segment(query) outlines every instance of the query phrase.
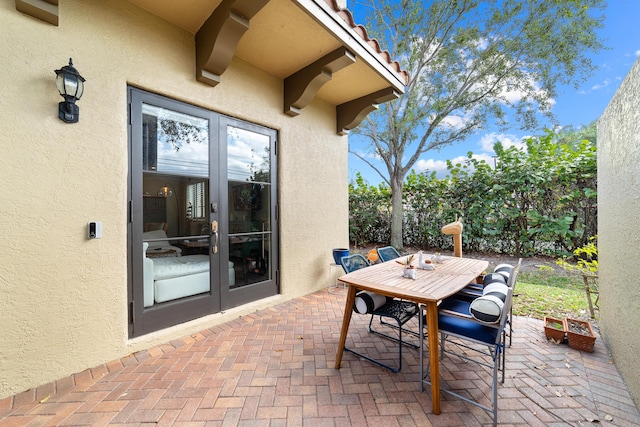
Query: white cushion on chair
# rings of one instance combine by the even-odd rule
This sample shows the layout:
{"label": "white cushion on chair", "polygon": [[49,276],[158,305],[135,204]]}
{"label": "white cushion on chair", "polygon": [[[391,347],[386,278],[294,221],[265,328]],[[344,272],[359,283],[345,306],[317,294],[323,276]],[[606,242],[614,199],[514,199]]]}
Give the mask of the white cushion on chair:
{"label": "white cushion on chair", "polygon": [[504,276],[507,281],[507,283],[514,268],[512,265],[508,264],[499,264],[501,265],[497,265],[494,271],[494,273],[500,274]]}
{"label": "white cushion on chair", "polygon": [[506,285],[508,279],[503,275],[499,273],[494,272],[495,273],[486,274],[483,280],[483,286],[487,286],[489,284],[494,282],[498,282],[502,283]]}
{"label": "white cushion on chair", "polygon": [[386,302],[386,297],[382,295],[377,294],[373,292],[364,291],[359,293],[356,297],[354,305],[354,311],[360,314],[365,314],[370,313],[383,306]]}
{"label": "white cushion on chair", "polygon": [[483,292],[483,296],[477,298],[471,302],[469,309],[471,315],[478,321],[491,324],[496,323],[500,320],[505,301],[509,293],[509,289],[507,285],[499,282],[493,282],[484,287]]}
{"label": "white cushion on chair", "polygon": [[497,323],[500,319],[504,305],[504,302],[498,297],[494,295],[487,295],[485,296],[479,297],[472,301],[469,308],[470,314],[477,320],[484,323],[488,323],[492,324]]}
{"label": "white cushion on chair", "polygon": [[509,290],[508,286],[504,284],[495,282],[486,286],[483,290],[483,296],[491,295],[495,296],[499,298],[504,302],[506,300]]}

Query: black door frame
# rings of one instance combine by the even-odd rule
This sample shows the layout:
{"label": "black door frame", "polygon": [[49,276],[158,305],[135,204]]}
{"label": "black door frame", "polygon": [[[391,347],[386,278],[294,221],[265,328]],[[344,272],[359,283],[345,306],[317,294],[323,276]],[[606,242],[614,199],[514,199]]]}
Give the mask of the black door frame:
{"label": "black door frame", "polygon": [[[128,90],[129,120],[128,238],[128,285],[129,337],[135,337],[219,312],[226,309],[277,294],[279,290],[278,281],[279,260],[278,249],[277,190],[276,186],[277,168],[277,134],[275,130],[228,117],[212,111],[129,86]],[[149,104],[209,120],[209,197],[210,203],[209,222],[216,220],[219,225],[218,249],[215,254],[209,242],[211,292],[145,308],[143,283],[142,220],[143,211],[142,202],[142,107],[143,103]],[[271,144],[271,190],[270,194],[271,238],[270,280],[230,290],[227,263],[229,258],[228,237],[228,224],[229,212],[227,204],[228,194],[226,156],[226,134],[227,124],[270,136]]]}

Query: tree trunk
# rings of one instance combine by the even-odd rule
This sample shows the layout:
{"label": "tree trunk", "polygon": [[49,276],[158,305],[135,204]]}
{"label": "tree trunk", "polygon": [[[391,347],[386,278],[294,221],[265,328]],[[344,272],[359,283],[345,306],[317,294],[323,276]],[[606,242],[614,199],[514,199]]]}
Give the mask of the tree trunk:
{"label": "tree trunk", "polygon": [[392,201],[391,224],[391,238],[390,245],[399,250],[403,250],[403,205],[402,201],[403,197],[403,179],[392,178],[390,181],[391,183]]}

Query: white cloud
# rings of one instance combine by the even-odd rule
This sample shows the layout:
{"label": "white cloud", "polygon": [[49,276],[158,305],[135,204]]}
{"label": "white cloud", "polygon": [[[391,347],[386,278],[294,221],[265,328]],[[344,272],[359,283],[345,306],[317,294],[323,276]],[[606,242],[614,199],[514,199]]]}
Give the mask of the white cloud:
{"label": "white cloud", "polygon": [[432,172],[434,171],[440,176],[447,171],[447,166],[446,161],[441,160],[427,159],[429,160],[419,159],[414,166],[414,170],[418,173],[428,172]]}
{"label": "white cloud", "polygon": [[[495,162],[494,155],[493,146],[496,142],[500,141],[505,149],[515,146],[520,149],[526,148],[526,143],[522,142],[527,136],[521,137],[511,134],[504,134],[493,132],[482,136],[479,142],[480,152],[472,154],[473,158],[479,161],[484,160],[489,166],[494,166]],[[419,159],[413,167],[416,173],[426,173],[436,172],[437,177],[442,178],[448,175],[447,164],[446,160],[424,159]],[[450,160],[454,165],[458,163],[462,164],[467,161],[468,157],[464,155],[456,157]]]}
{"label": "white cloud", "polygon": [[452,128],[457,129],[461,129],[468,123],[470,119],[467,117],[456,115],[450,115],[446,117],[441,121],[441,124],[447,125]]}
{"label": "white cloud", "polygon": [[523,141],[524,137],[518,137],[514,135],[510,134],[503,134],[492,132],[481,137],[479,144],[483,152],[493,154],[493,146],[496,142],[500,141],[505,149],[514,146],[518,148],[523,148],[527,146]]}
{"label": "white cloud", "polygon": [[[512,89],[508,83],[502,90],[499,95],[499,99],[503,99],[513,104],[519,103],[522,99],[526,97],[527,93],[524,89],[516,88]],[[530,76],[528,84],[532,88],[534,93],[539,96],[546,97],[545,90],[541,89],[540,84],[535,82]],[[548,102],[550,106],[554,106],[556,102],[554,98],[549,98]],[[515,85],[512,87],[516,87]]]}
{"label": "white cloud", "polygon": [[593,86],[592,86],[591,90],[598,90],[607,87],[611,82],[612,81],[608,78],[601,83],[602,84],[597,84]]}
{"label": "white cloud", "polygon": [[[426,173],[436,172],[436,176],[440,178],[448,175],[447,162],[443,160],[426,159],[428,160],[420,159],[413,167],[416,173]],[[477,160],[483,160],[487,163],[492,166],[494,165],[494,159],[490,154],[484,153],[479,154],[473,154],[472,157]],[[463,164],[468,160],[468,156],[458,156],[450,160],[454,164]]]}
{"label": "white cloud", "polygon": [[635,52],[635,56],[640,56],[640,50],[636,50]]}

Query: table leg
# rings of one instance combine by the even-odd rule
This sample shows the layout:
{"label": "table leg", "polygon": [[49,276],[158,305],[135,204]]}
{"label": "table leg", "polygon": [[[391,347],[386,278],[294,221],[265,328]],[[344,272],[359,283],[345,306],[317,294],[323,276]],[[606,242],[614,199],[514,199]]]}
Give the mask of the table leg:
{"label": "table leg", "polygon": [[349,285],[346,301],[341,332],[338,348],[337,352],[335,365],[335,369],[339,369],[345,346],[347,334],[349,326],[356,295],[356,290],[355,286]]}
{"label": "table leg", "polygon": [[419,342],[420,344],[419,349],[420,365],[419,363],[420,386],[420,392],[423,392],[424,386],[424,372],[423,368],[424,364],[424,325],[423,304],[418,305],[419,310],[418,314],[419,318],[418,322],[419,324]]}
{"label": "table leg", "polygon": [[436,301],[426,303],[426,312],[428,335],[428,339],[430,362],[430,370],[433,413],[437,415],[440,414],[440,392],[439,359],[438,321],[438,309]]}

